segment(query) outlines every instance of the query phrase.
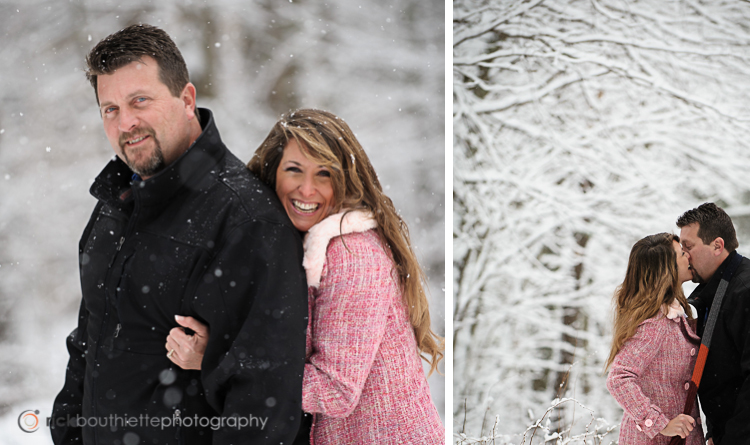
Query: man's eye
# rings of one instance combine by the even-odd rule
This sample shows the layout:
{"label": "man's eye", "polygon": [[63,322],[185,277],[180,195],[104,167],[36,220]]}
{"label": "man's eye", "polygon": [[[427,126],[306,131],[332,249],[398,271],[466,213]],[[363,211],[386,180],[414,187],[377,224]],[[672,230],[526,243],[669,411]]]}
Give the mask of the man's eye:
{"label": "man's eye", "polygon": [[109,107],[105,109],[105,113],[110,113],[114,111],[116,109],[113,107]]}
{"label": "man's eye", "polygon": [[136,98],[136,102],[143,102],[147,99],[143,97],[138,97],[140,98]]}

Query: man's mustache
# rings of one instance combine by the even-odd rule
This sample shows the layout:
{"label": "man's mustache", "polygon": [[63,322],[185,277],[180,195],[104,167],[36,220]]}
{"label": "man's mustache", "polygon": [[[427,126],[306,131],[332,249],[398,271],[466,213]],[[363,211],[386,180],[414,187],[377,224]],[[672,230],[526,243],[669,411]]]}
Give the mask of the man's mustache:
{"label": "man's mustache", "polygon": [[122,133],[119,138],[119,145],[123,148],[126,146],[128,141],[139,138],[139,137],[146,136],[154,137],[153,131],[149,129],[142,129],[135,132],[126,133]]}

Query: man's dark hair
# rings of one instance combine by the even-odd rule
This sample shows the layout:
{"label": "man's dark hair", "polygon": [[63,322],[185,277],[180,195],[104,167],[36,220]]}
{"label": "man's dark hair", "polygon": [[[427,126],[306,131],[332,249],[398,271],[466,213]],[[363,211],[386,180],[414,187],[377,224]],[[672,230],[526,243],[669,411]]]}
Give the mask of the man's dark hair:
{"label": "man's dark hair", "polygon": [[676,224],[680,229],[694,223],[699,223],[697,235],[706,246],[720,236],[724,241],[724,246],[727,251],[731,252],[737,249],[739,245],[734,227],[730,218],[724,210],[712,203],[705,203],[694,209],[689,210],[679,217]]}
{"label": "man's dark hair", "polygon": [[173,96],[178,97],[189,80],[189,74],[184,60],[178,48],[166,32],[156,27],[146,24],[138,24],[129,26],[103,39],[90,51],[86,58],[88,67],[86,75],[94,89],[98,103],[97,79],[98,75],[110,74],[134,61],[142,61],[143,56],[151,57],[157,62],[160,81],[166,85]]}

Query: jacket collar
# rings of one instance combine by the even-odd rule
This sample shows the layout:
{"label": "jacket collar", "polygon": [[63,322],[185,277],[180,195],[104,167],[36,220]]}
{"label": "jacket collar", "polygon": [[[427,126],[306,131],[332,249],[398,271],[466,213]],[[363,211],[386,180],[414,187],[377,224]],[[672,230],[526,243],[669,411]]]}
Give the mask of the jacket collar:
{"label": "jacket collar", "polygon": [[691,294],[690,298],[695,301],[694,305],[698,308],[698,305],[706,309],[710,308],[722,277],[724,271],[737,253],[736,251],[732,251],[708,281],[699,285]]}
{"label": "jacket collar", "polygon": [[198,188],[205,175],[223,159],[227,151],[221,139],[210,110],[199,108],[203,130],[201,134],[184,154],[162,171],[147,180],[134,182],[131,180],[133,173],[125,163],[115,156],[101,172],[90,189],[90,193],[99,200],[123,210],[130,208],[134,199],[141,205],[155,205],[168,200],[183,187]]}
{"label": "jacket collar", "polygon": [[310,228],[304,239],[304,256],[303,263],[306,273],[308,287],[318,288],[326,258],[327,249],[330,239],[352,233],[364,232],[378,227],[377,223],[369,211],[357,210],[347,210],[327,217]]}

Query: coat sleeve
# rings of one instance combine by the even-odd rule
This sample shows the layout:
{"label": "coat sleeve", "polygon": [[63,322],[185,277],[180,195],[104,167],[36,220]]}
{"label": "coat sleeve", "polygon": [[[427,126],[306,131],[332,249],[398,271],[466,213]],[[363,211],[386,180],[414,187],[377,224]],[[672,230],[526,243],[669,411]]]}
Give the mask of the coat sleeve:
{"label": "coat sleeve", "polygon": [[[747,285],[743,284],[743,294],[735,300],[739,302],[733,310],[727,311],[725,317],[730,318],[727,322],[733,346],[739,357],[739,365],[742,378],[738,392],[734,392],[738,386],[732,385],[730,390],[718,395],[718,397],[725,397],[725,400],[731,400],[734,396],[736,401],[732,415],[727,419],[724,429],[724,434],[721,438],[721,444],[746,443],[750,434],[750,297]],[[721,318],[716,322],[722,322]]]}
{"label": "coat sleeve", "polygon": [[313,312],[312,353],[305,367],[303,385],[303,410],[312,413],[321,413],[334,417],[348,417],[357,405],[364,385],[384,335],[395,292],[398,296],[398,288],[392,273],[392,262],[379,245],[365,242],[362,234],[352,234],[333,239],[328,248],[326,263],[326,272],[322,279],[315,300]]}
{"label": "coat sleeve", "polygon": [[666,427],[670,420],[662,412],[661,408],[651,403],[650,399],[643,393],[638,383],[639,378],[652,361],[661,348],[666,335],[660,328],[663,324],[647,320],[638,327],[635,335],[626,342],[616,356],[614,360],[606,382],[608,390],[623,409],[636,422],[636,427],[651,439],[655,437]]}
{"label": "coat sleeve", "polygon": [[262,221],[250,221],[234,229],[228,236],[218,255],[208,263],[197,287],[191,310],[211,328],[202,366],[201,375],[207,401],[223,418],[238,418],[236,425],[241,425],[241,418],[250,419],[241,427],[226,427],[214,432],[213,444],[266,444],[291,443],[297,431],[301,416],[301,389],[305,350],[305,332],[307,324],[307,289],[302,263],[302,243],[298,232],[291,227]]}
{"label": "coat sleeve", "polygon": [[66,370],[65,383],[63,388],[57,396],[54,402],[50,423],[51,434],[55,445],[71,445],[83,443],[82,428],[77,426],[75,422],[76,417],[82,415],[82,408],[84,380],[86,365],[86,348],[88,313],[85,308],[84,302],[82,300],[79,311],[78,326],[66,339],[67,347],[70,357]]}
{"label": "coat sleeve", "polygon": [[[82,428],[76,425],[75,418],[82,415],[82,409],[86,364],[88,312],[85,307],[85,303],[82,298],[79,311],[77,328],[67,337],[66,342],[70,358],[66,370],[65,384],[54,401],[50,424],[51,434],[55,445],[71,445],[83,443]],[[90,235],[98,215],[104,205],[100,201],[95,207],[79,242],[79,254],[83,253],[83,248]]]}

